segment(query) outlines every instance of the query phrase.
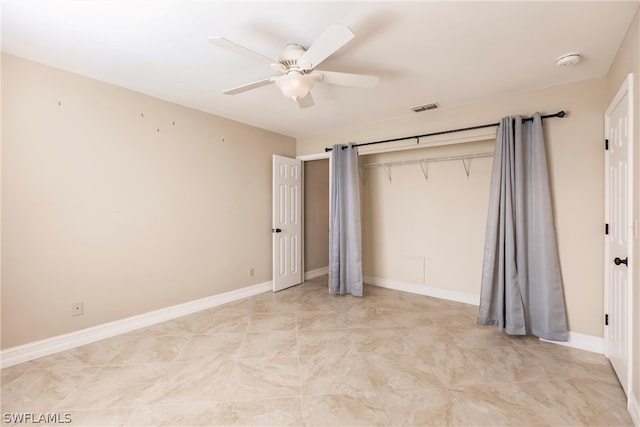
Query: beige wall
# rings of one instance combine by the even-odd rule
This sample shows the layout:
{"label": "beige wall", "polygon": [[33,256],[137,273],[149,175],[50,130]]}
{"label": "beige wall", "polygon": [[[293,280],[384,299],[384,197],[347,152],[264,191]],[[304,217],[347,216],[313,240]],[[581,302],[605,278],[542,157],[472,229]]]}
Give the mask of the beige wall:
{"label": "beige wall", "polygon": [[305,271],[311,271],[322,268],[328,267],[328,244],[329,236],[328,232],[329,216],[329,159],[323,159],[304,162],[304,264]]}
{"label": "beige wall", "polygon": [[[271,155],[295,155],[295,141],[289,138],[4,54],[2,60],[2,349],[271,280]],[[71,317],[71,304],[83,300],[84,316]],[[255,276],[249,277],[250,267],[255,268]]]}
{"label": "beige wall", "polygon": [[[363,208],[363,269],[368,276],[391,279],[472,294],[479,294],[479,279],[482,269],[482,259],[492,158],[470,159],[468,179],[461,160],[428,163],[426,180],[419,164],[392,167],[386,171],[381,167],[365,169],[365,184],[361,189]],[[484,152],[493,152],[494,141],[479,142],[361,156],[360,161],[361,165],[408,161],[429,158]]]}
{"label": "beige wall", "polygon": [[[640,77],[640,12],[638,12],[631,24],[627,34],[608,73],[607,80],[607,104],[613,99],[628,73],[634,73],[633,86],[634,108],[634,182],[636,183],[634,195],[634,218],[637,222],[640,218]],[[640,241],[636,235],[633,245],[633,253],[629,257],[634,266],[633,289],[634,296],[633,303],[633,323],[634,327],[632,349],[632,365],[634,370],[632,388],[635,399],[635,407],[640,409],[640,266],[637,261],[640,257]]]}
{"label": "beige wall", "polygon": [[[603,78],[533,91],[470,105],[404,116],[396,119],[343,129],[297,141],[297,155],[323,152],[325,146],[347,142],[363,142],[494,122],[507,115],[530,114],[534,112],[553,113],[563,109],[568,112],[567,118],[545,120],[546,137],[559,247],[570,331],[603,337],[602,231],[603,227],[603,120],[607,82]],[[417,270],[412,255],[426,256],[426,281],[428,285],[454,290],[478,293],[480,249],[478,234],[479,225],[486,215],[486,198],[482,207],[480,196],[487,174],[483,159],[473,163],[469,182],[460,176],[462,166],[454,161],[439,165],[441,178],[433,172],[428,183],[420,182],[420,170],[395,168],[391,171],[395,179],[385,193],[369,193],[364,214],[364,242],[365,274],[386,274],[385,279],[403,281]],[[410,188],[399,190],[401,182],[409,181],[409,173],[416,177],[411,185],[423,192],[432,191],[431,197],[446,195],[436,213],[442,221],[446,221],[445,211],[449,205],[456,209],[451,222],[442,222],[441,227],[449,231],[447,251],[454,251],[456,242],[462,245],[469,241],[471,246],[462,249],[468,258],[454,259],[438,255],[438,244],[445,244],[441,232],[432,244],[412,240],[389,240],[393,230],[374,230],[375,221],[380,221],[380,213],[373,208],[383,203],[383,197],[395,197],[393,227],[409,233],[404,223],[417,202],[426,207],[429,201],[416,202]],[[458,141],[468,139],[487,140],[493,131],[477,131],[478,137],[468,136],[474,133],[422,140],[424,144]],[[416,225],[415,233],[427,234],[434,231],[417,218],[410,218]],[[469,210],[474,228],[461,227],[461,212]],[[458,280],[446,281],[444,271],[457,271]],[[388,261],[383,260],[379,250],[399,254]],[[374,185],[388,185],[380,175],[381,171],[376,171],[379,182]],[[381,240],[390,247],[383,249],[374,249]],[[456,180],[449,186],[443,183],[445,179]],[[406,255],[407,259],[398,261],[399,255]],[[475,196],[469,187],[480,192]],[[378,261],[385,263],[382,267],[377,266]],[[469,273],[458,272],[463,268]],[[415,147],[413,140],[409,145]]]}

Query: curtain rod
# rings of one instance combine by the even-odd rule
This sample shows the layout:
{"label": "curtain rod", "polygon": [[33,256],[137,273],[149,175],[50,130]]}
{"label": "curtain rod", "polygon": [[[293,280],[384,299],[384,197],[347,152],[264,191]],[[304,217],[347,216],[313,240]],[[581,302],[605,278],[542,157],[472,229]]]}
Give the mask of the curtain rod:
{"label": "curtain rod", "polygon": [[[353,146],[357,147],[377,144],[393,142],[412,139],[416,139],[418,144],[420,143],[419,139],[425,137],[447,134],[466,131],[499,126],[500,122],[496,123],[493,123],[449,130],[435,132],[419,135],[410,136],[384,140],[357,144],[353,144]],[[556,112],[558,113],[541,116],[541,119],[554,118],[562,118],[566,115],[565,111]],[[522,119],[523,122],[532,121],[532,117]],[[325,152],[332,151],[332,147],[326,147]],[[347,147],[344,145],[343,149]]]}

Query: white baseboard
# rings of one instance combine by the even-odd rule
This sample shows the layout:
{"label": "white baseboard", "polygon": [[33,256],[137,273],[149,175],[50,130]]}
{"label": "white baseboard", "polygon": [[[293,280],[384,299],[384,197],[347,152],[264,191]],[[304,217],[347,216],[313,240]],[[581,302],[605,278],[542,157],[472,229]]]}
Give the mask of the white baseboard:
{"label": "white baseboard", "polygon": [[417,294],[474,305],[479,305],[479,295],[472,294],[433,287],[415,283],[405,282],[369,276],[365,276],[363,279],[366,284]]}
{"label": "white baseboard", "polygon": [[[393,289],[448,300],[479,306],[479,295],[466,293],[427,286],[420,284],[392,280],[388,279],[365,276],[364,282],[371,285]],[[589,351],[597,353],[604,354],[604,339],[601,337],[592,336],[569,331],[569,340],[565,342],[541,340],[547,342]]]}
{"label": "white baseboard", "polygon": [[305,272],[304,275],[304,280],[311,280],[311,279],[325,275],[328,275],[328,266],[309,271]]}
{"label": "white baseboard", "polygon": [[[98,341],[104,339],[183,316],[230,302],[272,290],[272,281],[259,284],[165,308],[69,333],[10,348],[0,351],[0,368],[4,368]],[[426,286],[418,284],[365,276],[364,282],[371,285],[475,305],[479,305],[479,296],[465,293]],[[604,353],[604,338],[569,332],[569,342],[547,341],[557,344],[599,353]],[[636,425],[640,424],[639,407],[637,399],[629,398],[629,409]],[[328,274],[328,267],[305,272],[305,280]]]}
{"label": "white baseboard", "polygon": [[633,390],[630,390],[628,398],[628,411],[632,419],[634,426],[640,427],[640,403],[638,399],[633,392]]}
{"label": "white baseboard", "polygon": [[272,282],[270,281],[215,295],[161,309],[65,334],[10,348],[0,351],[0,368],[4,368],[91,343],[104,339],[183,316],[272,290]]}
{"label": "white baseboard", "polygon": [[597,353],[604,354],[604,338],[588,335],[578,333],[569,331],[568,341],[565,342],[540,339],[542,341],[560,345],[579,349]]}

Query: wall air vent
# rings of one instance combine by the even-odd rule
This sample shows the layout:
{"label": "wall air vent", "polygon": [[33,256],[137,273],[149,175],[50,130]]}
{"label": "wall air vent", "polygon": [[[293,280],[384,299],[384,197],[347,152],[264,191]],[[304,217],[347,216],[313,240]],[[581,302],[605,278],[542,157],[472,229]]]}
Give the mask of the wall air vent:
{"label": "wall air vent", "polygon": [[411,108],[413,109],[411,110],[415,112],[419,112],[436,109],[440,107],[438,103],[429,103],[431,104],[427,104]]}

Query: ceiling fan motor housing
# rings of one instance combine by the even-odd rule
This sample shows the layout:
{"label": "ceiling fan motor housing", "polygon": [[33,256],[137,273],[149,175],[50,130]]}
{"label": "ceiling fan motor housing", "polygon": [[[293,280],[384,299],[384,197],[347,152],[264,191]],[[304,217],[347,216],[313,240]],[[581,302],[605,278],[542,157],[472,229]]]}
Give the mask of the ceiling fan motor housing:
{"label": "ceiling fan motor housing", "polygon": [[304,47],[300,45],[295,43],[287,44],[285,48],[278,57],[278,62],[282,64],[289,72],[291,69],[303,71],[299,68],[304,68],[303,65],[310,65],[308,64],[298,64],[298,59],[307,51]]}

